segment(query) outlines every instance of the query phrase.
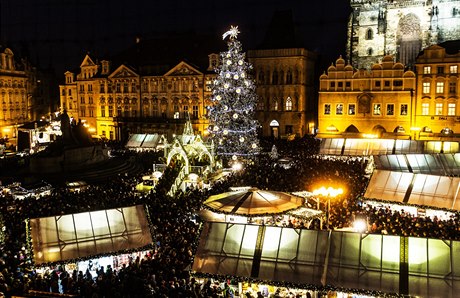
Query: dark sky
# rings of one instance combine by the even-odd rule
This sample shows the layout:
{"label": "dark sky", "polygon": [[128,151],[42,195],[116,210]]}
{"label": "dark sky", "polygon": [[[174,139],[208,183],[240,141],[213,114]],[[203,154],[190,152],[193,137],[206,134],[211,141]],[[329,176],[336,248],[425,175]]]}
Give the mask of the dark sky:
{"label": "dark sky", "polygon": [[33,63],[41,67],[53,67],[58,74],[62,74],[65,70],[77,68],[87,52],[95,53],[100,57],[108,57],[132,45],[137,37],[144,39],[171,32],[190,32],[215,34],[217,40],[232,25],[238,25],[241,32],[240,39],[246,49],[256,48],[263,39],[271,19],[276,11],[291,10],[300,35],[307,48],[321,52],[329,60],[334,59],[345,52],[346,28],[347,20],[350,10],[348,0],[238,0],[228,1],[206,0],[130,0],[0,0],[0,44],[11,47],[19,56],[27,55]]}

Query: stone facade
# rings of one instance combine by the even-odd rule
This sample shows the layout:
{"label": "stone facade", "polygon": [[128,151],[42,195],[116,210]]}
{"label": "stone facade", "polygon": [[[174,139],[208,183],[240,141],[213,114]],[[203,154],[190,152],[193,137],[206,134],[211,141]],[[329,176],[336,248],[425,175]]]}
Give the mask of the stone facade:
{"label": "stone facade", "polygon": [[460,0],[371,0],[367,1],[359,0],[350,0],[352,11],[348,26],[348,36],[347,55],[354,68],[370,68],[373,63],[387,55],[391,55],[406,66],[412,67],[419,52],[428,46],[441,43],[446,41],[460,39]]}
{"label": "stone facade", "polygon": [[330,137],[348,134],[355,137],[359,137],[363,134],[373,134],[381,137],[392,136],[409,137],[411,128],[415,122],[413,118],[413,102],[415,98],[416,78],[415,73],[411,71],[405,71],[403,64],[394,62],[393,56],[385,56],[380,63],[373,64],[370,70],[357,70],[340,57],[320,78],[318,113],[319,136]]}
{"label": "stone facade", "polygon": [[316,59],[316,54],[303,48],[293,48],[289,49],[275,49],[253,50],[248,51],[248,60],[254,67],[254,73],[257,87],[258,103],[256,110],[256,117],[261,127],[261,135],[266,136],[272,136],[277,138],[292,135],[302,136],[309,133],[314,133],[316,104],[314,85],[314,71]]}
{"label": "stone facade", "polygon": [[446,48],[438,45],[433,45],[424,50],[418,58],[416,62],[417,83],[416,102],[416,118],[415,125],[420,133],[420,138],[427,138],[435,136],[448,136],[454,133],[460,133],[460,110],[458,100],[460,95],[459,86],[460,53],[457,49],[450,54],[446,52]]}

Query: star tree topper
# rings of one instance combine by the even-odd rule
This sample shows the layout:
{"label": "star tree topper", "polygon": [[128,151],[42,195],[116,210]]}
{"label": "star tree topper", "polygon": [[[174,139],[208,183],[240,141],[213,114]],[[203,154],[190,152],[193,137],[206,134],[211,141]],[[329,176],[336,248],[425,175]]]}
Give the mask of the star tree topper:
{"label": "star tree topper", "polygon": [[224,41],[227,36],[230,36],[231,39],[233,39],[237,37],[238,33],[240,33],[239,29],[238,31],[238,26],[231,26],[230,30],[229,30],[223,34],[222,38],[223,38]]}

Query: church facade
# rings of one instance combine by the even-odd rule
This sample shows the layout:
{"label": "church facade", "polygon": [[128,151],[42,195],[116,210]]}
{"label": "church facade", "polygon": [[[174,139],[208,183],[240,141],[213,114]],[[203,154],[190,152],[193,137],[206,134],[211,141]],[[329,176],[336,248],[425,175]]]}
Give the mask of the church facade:
{"label": "church facade", "polygon": [[352,11],[348,26],[348,33],[347,56],[354,68],[370,68],[375,62],[387,55],[392,55],[395,59],[408,67],[412,67],[419,52],[429,46],[447,41],[460,39],[460,0],[371,0],[367,1],[359,0],[350,0]]}

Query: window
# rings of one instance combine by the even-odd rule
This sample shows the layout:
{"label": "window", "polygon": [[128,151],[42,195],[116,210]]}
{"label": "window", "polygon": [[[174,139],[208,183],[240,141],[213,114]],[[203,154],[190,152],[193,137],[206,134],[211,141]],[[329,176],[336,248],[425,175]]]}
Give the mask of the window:
{"label": "window", "polygon": [[324,114],[326,115],[330,115],[331,113],[331,105],[329,104],[325,104],[324,107]]}
{"label": "window", "polygon": [[373,114],[376,115],[381,115],[381,104],[374,104],[373,107]]}
{"label": "window", "polygon": [[403,86],[403,81],[401,80],[395,80],[393,83],[394,86],[397,87]]}
{"label": "window", "polygon": [[272,84],[277,84],[278,82],[278,72],[275,70],[272,75]]}
{"label": "window", "polygon": [[456,93],[456,82],[449,82],[449,93]]}
{"label": "window", "polygon": [[84,92],[84,85],[81,84],[80,87],[80,92]]}
{"label": "window", "polygon": [[457,66],[458,65],[453,65],[449,66],[449,72],[452,74],[457,74],[458,71]]}
{"label": "window", "polygon": [[132,93],[137,92],[136,84],[134,81],[131,85],[131,92],[134,92]]}
{"label": "window", "polygon": [[436,85],[436,93],[444,93],[444,82],[437,82]]}
{"label": "window", "polygon": [[82,107],[80,109],[80,115],[78,116],[83,117],[87,116],[85,114],[85,109],[86,108]]}
{"label": "window", "polygon": [[90,108],[89,111],[89,117],[94,117],[94,109]]}
{"label": "window", "polygon": [[65,96],[66,94],[66,90],[64,89],[62,89],[62,96]]}
{"label": "window", "polygon": [[187,118],[189,111],[189,107],[188,105],[184,105],[183,108],[183,116],[184,114],[183,118]]}
{"label": "window", "polygon": [[275,98],[273,104],[273,110],[276,111],[278,110],[278,102]]}
{"label": "window", "polygon": [[106,131],[104,130],[101,131],[101,135],[104,139],[106,136]]}
{"label": "window", "polygon": [[104,83],[100,83],[100,93],[105,93],[105,84]]}
{"label": "window", "polygon": [[422,92],[425,93],[430,93],[430,82],[423,82]]}
{"label": "window", "polygon": [[436,103],[435,108],[435,115],[442,115],[443,113],[443,104],[441,103]]}
{"label": "window", "polygon": [[68,91],[68,95],[71,96],[72,94],[71,90],[72,91],[70,88]]}
{"label": "window", "polygon": [[343,82],[338,82],[338,87],[341,88],[343,87]]}
{"label": "window", "polygon": [[431,74],[431,66],[424,66],[423,69],[423,74]]}
{"label": "window", "polygon": [[384,86],[387,87],[391,86],[390,85],[390,81],[385,80],[384,82]]}
{"label": "window", "polygon": [[372,29],[369,28],[366,33],[366,39],[368,40],[372,40],[373,38],[373,33]]}
{"label": "window", "polygon": [[345,86],[346,88],[350,88],[351,86],[351,82],[347,81],[346,83],[345,81]]}
{"label": "window", "polygon": [[373,49],[372,48],[368,48],[367,53],[368,56],[372,56],[373,54]]}
{"label": "window", "polygon": [[422,115],[429,115],[429,103],[422,103]]}
{"label": "window", "polygon": [[285,110],[288,111],[292,111],[292,100],[289,96],[286,100],[285,105]]}
{"label": "window", "polygon": [[208,79],[207,81],[206,79],[205,86],[205,91],[211,91],[212,89],[212,81]]}
{"label": "window", "polygon": [[194,119],[197,119],[199,117],[198,112],[199,111],[198,107],[199,109],[198,105],[194,105],[192,108],[192,114]]}
{"label": "window", "polygon": [[348,107],[348,114],[351,115],[355,115],[356,113],[356,105],[354,104],[349,104]]}
{"label": "window", "polygon": [[107,86],[107,93],[111,93],[112,91],[112,83],[109,82]]}
{"label": "window", "polygon": [[123,91],[124,93],[128,93],[129,92],[128,89],[128,83],[125,82],[123,85]]}
{"label": "window", "polygon": [[122,108],[121,107],[117,107],[117,115],[115,116],[120,117],[122,116]]}
{"label": "window", "polygon": [[111,140],[115,139],[114,138],[114,131],[110,131],[109,134],[110,141]]}
{"label": "window", "polygon": [[401,104],[400,109],[400,115],[404,115],[403,116],[408,114],[408,104]]}
{"label": "window", "polygon": [[106,117],[105,112],[105,106],[101,106],[101,117]]}
{"label": "window", "polygon": [[85,104],[85,98],[83,97],[80,98],[80,103],[83,104]]}
{"label": "window", "polygon": [[89,84],[88,87],[88,91],[92,91],[92,84]]}
{"label": "window", "polygon": [[453,116],[456,115],[456,104],[454,103],[449,103],[448,106],[448,114],[449,116]]}
{"label": "window", "polygon": [[444,72],[444,66],[438,66],[437,69],[437,73],[439,74],[443,74]]}
{"label": "window", "polygon": [[108,115],[109,117],[113,117],[113,108],[114,107],[110,106],[108,108]]}
{"label": "window", "polygon": [[89,98],[89,104],[93,104],[93,98],[91,95]]}
{"label": "window", "polygon": [[286,74],[286,84],[292,84],[292,74],[290,70],[288,70]]}
{"label": "window", "polygon": [[389,116],[393,116],[394,114],[394,104],[387,104],[387,110],[386,114]]}
{"label": "window", "polygon": [[121,92],[121,88],[120,90],[121,87],[119,82],[117,82],[116,85],[116,91],[117,93]]}
{"label": "window", "polygon": [[335,88],[335,82],[330,82],[330,88]]}
{"label": "window", "polygon": [[336,107],[336,115],[343,115],[343,104],[337,104]]}
{"label": "window", "polygon": [[375,87],[380,87],[381,86],[381,82],[379,81],[375,81]]}

